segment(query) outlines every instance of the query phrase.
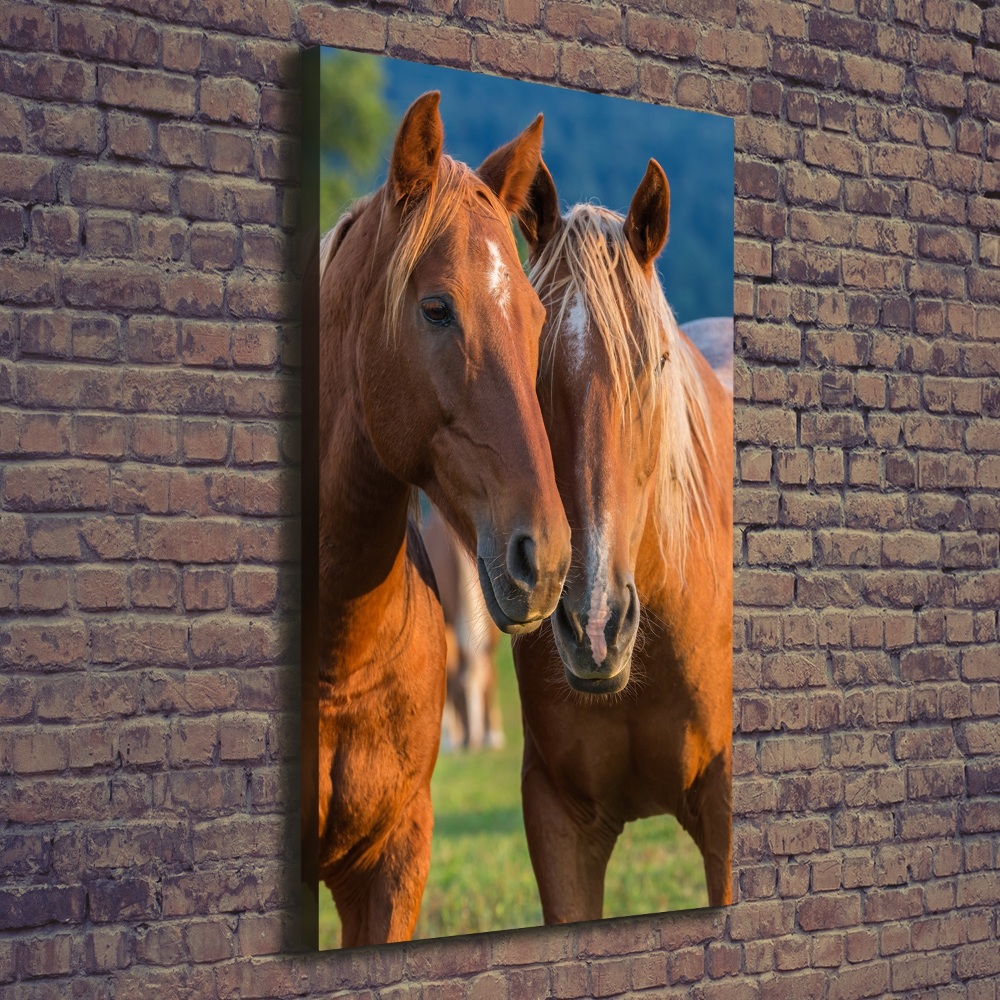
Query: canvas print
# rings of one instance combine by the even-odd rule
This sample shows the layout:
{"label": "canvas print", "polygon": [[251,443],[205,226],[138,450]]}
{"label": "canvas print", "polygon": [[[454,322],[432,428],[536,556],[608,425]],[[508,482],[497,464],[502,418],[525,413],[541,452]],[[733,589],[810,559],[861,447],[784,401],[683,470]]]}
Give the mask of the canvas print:
{"label": "canvas print", "polygon": [[733,127],[731,119],[326,48],[314,56],[318,114],[312,150],[318,171],[318,238],[305,318],[313,317],[314,351],[305,350],[306,418],[314,422],[314,469],[304,480],[315,514],[306,520],[303,730],[303,871],[321,948],[336,948],[726,904],[731,901],[732,693],[732,411]]}

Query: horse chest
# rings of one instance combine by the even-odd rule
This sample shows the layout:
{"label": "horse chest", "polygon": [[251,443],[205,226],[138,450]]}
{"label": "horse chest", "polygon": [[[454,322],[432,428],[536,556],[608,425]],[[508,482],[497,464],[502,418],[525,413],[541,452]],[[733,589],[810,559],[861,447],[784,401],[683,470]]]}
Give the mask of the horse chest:
{"label": "horse chest", "polygon": [[588,702],[565,698],[554,683],[556,661],[548,677],[542,671],[522,671],[522,700],[533,738],[556,785],[578,801],[599,802],[624,821],[677,810],[684,793],[715,751],[716,713],[692,678],[693,665],[679,662],[668,645],[653,642],[633,662],[635,690],[628,690],[620,700],[598,699]]}

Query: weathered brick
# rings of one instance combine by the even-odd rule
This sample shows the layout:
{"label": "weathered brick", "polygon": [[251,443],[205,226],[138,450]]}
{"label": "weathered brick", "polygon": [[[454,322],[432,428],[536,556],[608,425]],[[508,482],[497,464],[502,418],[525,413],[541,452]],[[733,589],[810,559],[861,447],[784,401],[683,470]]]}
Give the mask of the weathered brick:
{"label": "weathered brick", "polygon": [[152,158],[156,133],[153,123],[145,117],[118,112],[110,112],[107,117],[107,133],[109,146],[116,156],[139,160],[147,160]]}
{"label": "weathered brick", "polygon": [[75,203],[137,211],[163,211],[170,207],[171,177],[166,173],[128,167],[114,167],[102,165],[87,165],[79,167],[74,171],[70,187],[71,197]]}
{"label": "weathered brick", "polygon": [[839,76],[839,61],[834,53],[826,49],[781,41],[774,44],[771,63],[774,73],[797,80],[827,86],[835,84]]}
{"label": "weathered brick", "polygon": [[100,13],[95,10],[60,10],[58,22],[59,47],[62,51],[82,56],[113,61],[150,65],[155,64],[159,51],[159,35],[153,26],[144,22]]}
{"label": "weathered brick", "polygon": [[105,65],[98,67],[98,99],[105,104],[180,116],[191,116],[195,111],[197,84],[188,77],[151,70],[127,70]]}
{"label": "weathered brick", "polygon": [[[560,61],[561,77],[568,83],[578,87],[612,93],[620,93],[629,91],[637,80],[638,68],[633,58],[627,54],[605,49],[592,49],[576,44],[565,44],[562,50]],[[683,103],[679,84],[678,98]]]}
{"label": "weathered brick", "polygon": [[338,46],[342,45],[357,49],[381,52],[386,45],[386,21],[374,11],[344,9],[336,11],[328,6],[316,3],[304,4],[298,13],[306,33],[306,40],[311,43]]}
{"label": "weathered brick", "polygon": [[79,60],[64,59],[48,54],[18,56],[0,52],[0,92],[30,98],[34,100],[44,99],[86,104],[92,102],[96,95],[96,67]]}

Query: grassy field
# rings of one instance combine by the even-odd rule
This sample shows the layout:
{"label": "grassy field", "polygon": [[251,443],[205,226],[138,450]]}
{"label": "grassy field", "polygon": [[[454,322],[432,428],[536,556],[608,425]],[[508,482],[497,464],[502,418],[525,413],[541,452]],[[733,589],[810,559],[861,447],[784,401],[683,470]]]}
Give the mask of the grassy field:
{"label": "grassy field", "polygon": [[[431,867],[415,937],[428,938],[541,924],[541,912],[523,830],[520,802],[521,731],[517,689],[509,645],[505,638],[498,663],[507,746],[502,751],[488,750],[440,755],[431,787],[436,816]],[[672,817],[659,817],[628,825],[618,843],[608,869],[605,896],[605,916],[618,916],[706,906],[707,896],[701,858],[697,848]],[[320,948],[339,947],[340,931],[336,910],[325,886],[320,890]]]}

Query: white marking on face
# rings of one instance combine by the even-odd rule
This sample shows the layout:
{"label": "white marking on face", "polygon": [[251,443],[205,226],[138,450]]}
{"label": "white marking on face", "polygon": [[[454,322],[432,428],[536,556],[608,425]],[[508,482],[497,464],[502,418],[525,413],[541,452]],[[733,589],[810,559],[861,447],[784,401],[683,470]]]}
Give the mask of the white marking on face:
{"label": "white marking on face", "polygon": [[607,655],[607,643],[605,630],[610,614],[608,599],[608,578],[607,520],[605,516],[599,529],[591,535],[591,549],[596,562],[590,575],[590,589],[591,597],[586,630],[595,664],[601,667]]}
{"label": "white marking on face", "polygon": [[607,647],[605,629],[609,616],[609,609],[606,592],[603,588],[596,588],[592,591],[591,604],[588,614],[588,624],[586,629],[595,663],[598,666],[602,665],[606,657]]}
{"label": "white marking on face", "polygon": [[487,246],[490,256],[490,270],[487,280],[487,287],[497,304],[504,319],[509,321],[510,281],[510,275],[499,248],[497,244],[491,240],[486,240]]}
{"label": "white marking on face", "polygon": [[585,302],[579,292],[575,292],[567,318],[567,338],[570,348],[570,356],[578,370],[582,368],[586,355],[586,339],[589,317]]}

